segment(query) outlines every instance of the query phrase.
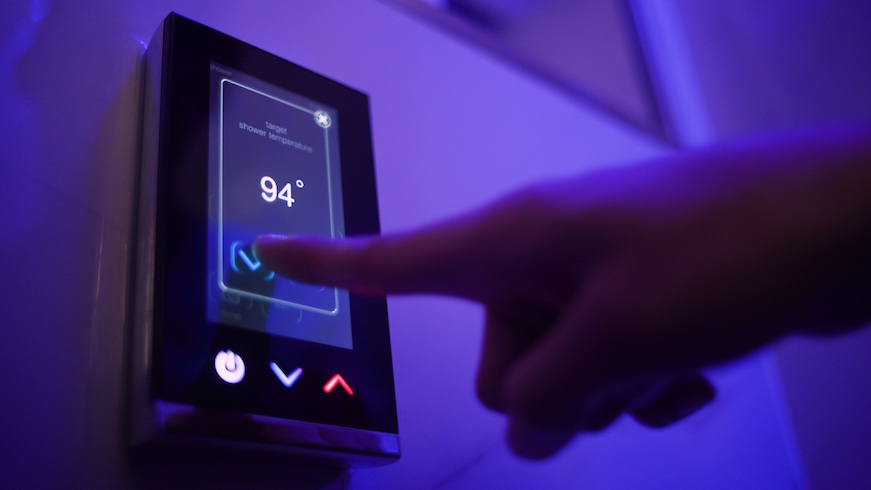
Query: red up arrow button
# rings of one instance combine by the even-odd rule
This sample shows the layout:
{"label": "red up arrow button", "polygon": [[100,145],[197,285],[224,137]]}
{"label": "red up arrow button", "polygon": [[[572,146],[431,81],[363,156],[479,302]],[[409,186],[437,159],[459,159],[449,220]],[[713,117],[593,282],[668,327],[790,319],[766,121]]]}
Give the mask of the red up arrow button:
{"label": "red up arrow button", "polygon": [[353,391],[344,379],[339,374],[335,374],[324,386],[323,389],[325,393],[330,393],[334,390],[337,385],[341,385],[344,390],[349,394],[347,395],[352,395],[355,393]]}

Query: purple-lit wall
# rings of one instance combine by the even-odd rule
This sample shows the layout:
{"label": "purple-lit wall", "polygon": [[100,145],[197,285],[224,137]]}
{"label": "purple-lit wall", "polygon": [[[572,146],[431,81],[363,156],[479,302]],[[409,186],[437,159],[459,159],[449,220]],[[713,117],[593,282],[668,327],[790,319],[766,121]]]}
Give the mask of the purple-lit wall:
{"label": "purple-lit wall", "polygon": [[[664,61],[672,108],[684,143],[696,145],[758,131],[842,121],[871,121],[871,4],[865,0],[781,0],[762,2],[751,0],[664,0],[657,2],[638,2],[656,6],[649,20],[661,30],[652,40],[669,55]],[[866,380],[871,372],[871,333],[868,329],[835,339],[790,339],[775,348],[776,371],[808,486],[817,489],[871,488],[871,472],[867,471],[871,445],[871,397]]]}
{"label": "purple-lit wall", "polygon": [[603,434],[583,437],[557,458],[537,465],[513,459],[503,446],[501,418],[481,408],[471,392],[483,313],[475,305],[431,297],[396,298],[390,301],[403,459],[395,465],[337,475],[251,459],[213,464],[186,454],[172,463],[149,461],[133,465],[125,457],[123,438],[123,323],[137,127],[141,44],[172,9],[371,94],[380,203],[385,232],[407,229],[465,210],[527,183],[663,154],[666,147],[550,90],[538,81],[380,3],[361,0],[243,2],[223,1],[12,1],[0,19],[0,151],[5,176],[0,182],[2,264],[6,279],[0,299],[4,314],[0,339],[3,354],[0,486],[10,488],[124,488],[128,487],[349,488],[797,488],[804,484],[769,355],[761,354],[713,373],[720,397],[710,408],[671,429],[651,432],[625,420]]}

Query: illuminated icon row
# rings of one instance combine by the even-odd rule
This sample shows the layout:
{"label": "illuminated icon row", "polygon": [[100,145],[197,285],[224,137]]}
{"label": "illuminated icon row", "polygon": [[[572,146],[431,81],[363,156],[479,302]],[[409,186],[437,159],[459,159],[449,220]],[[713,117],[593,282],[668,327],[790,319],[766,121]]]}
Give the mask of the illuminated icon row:
{"label": "illuminated icon row", "polygon": [[[215,358],[215,369],[218,376],[224,381],[231,384],[235,384],[240,382],[244,379],[245,373],[245,364],[241,356],[229,349],[218,353]],[[303,373],[302,367],[298,367],[289,373],[286,374],[275,362],[270,362],[270,368],[284,387],[289,388],[293,386]],[[341,386],[348,395],[354,395],[353,390],[340,374],[335,374],[323,387],[324,393],[331,393],[337,386]]]}

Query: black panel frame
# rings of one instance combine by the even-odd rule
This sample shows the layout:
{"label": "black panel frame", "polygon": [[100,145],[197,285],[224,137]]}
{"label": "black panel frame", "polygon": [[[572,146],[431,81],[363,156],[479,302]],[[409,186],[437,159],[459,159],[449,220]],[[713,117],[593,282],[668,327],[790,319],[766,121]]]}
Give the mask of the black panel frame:
{"label": "black panel frame", "polygon": [[[146,98],[155,108],[150,123],[147,106],[145,126],[155,125],[156,137],[143,136],[143,223],[153,223],[140,232],[140,292],[134,342],[147,344],[139,361],[151,367],[139,401],[153,405],[146,416],[156,420],[158,433],[293,446],[322,452],[359,453],[389,459],[398,458],[398,428],[386,304],[385,298],[350,294],[353,350],[213,323],[206,320],[206,255],[208,238],[210,65],[215,62],[334,108],[339,111],[342,196],[346,236],[377,234],[380,230],[371,135],[368,97],[364,94],[172,12],[155,35],[146,60]],[[244,386],[228,385],[214,377],[213,356],[230,344],[244,357],[248,367]],[[304,364],[304,374],[290,392],[279,384],[267,366],[270,360],[286,366]],[[354,396],[325,395],[321,387],[333,373],[341,373],[355,389]],[[332,430],[335,442],[385,435],[391,440],[369,444],[323,443]],[[149,147],[156,145],[156,173],[149,179]],[[317,430],[318,437],[299,436],[308,426]],[[143,430],[134,430],[137,439],[142,439]]]}

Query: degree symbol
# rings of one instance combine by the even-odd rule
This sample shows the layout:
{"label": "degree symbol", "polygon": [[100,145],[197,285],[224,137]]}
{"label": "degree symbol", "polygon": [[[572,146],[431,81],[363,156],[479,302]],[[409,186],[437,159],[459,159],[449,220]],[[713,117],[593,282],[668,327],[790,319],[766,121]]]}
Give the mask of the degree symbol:
{"label": "degree symbol", "polygon": [[304,183],[301,179],[297,179],[299,180],[296,180],[296,186],[301,189],[302,188],[304,187]]}

